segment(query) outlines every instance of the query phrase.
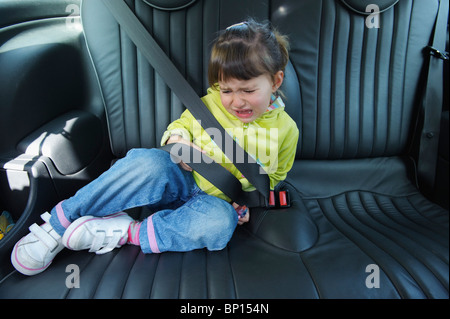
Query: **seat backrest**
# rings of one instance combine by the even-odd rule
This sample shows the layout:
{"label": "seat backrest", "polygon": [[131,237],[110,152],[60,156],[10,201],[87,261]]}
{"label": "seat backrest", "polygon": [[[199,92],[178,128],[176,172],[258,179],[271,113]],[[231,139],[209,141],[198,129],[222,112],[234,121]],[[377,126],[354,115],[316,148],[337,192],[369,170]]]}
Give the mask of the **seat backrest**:
{"label": "seat backrest", "polygon": [[[292,1],[288,0],[272,1],[272,22],[291,37],[291,65],[286,74],[285,89],[287,110],[299,125],[301,136],[297,158],[312,159],[338,159],[389,156],[406,154],[410,146],[419,106],[424,67],[424,50],[431,38],[439,4],[439,0],[391,0],[387,1],[313,0]],[[380,11],[378,18],[365,12],[366,5],[377,4]]]}
{"label": "seat backrest", "polygon": [[[82,1],[81,15],[89,50],[97,72],[106,110],[113,154],[121,158],[129,149],[136,147],[157,147],[168,124],[180,116],[184,107],[135,47],[126,34],[121,31],[115,20],[101,1]],[[218,31],[251,16],[261,20],[267,20],[269,16],[268,0],[252,0],[248,1],[232,0],[223,1],[217,0],[174,0],[170,1],[154,0],[127,0],[128,4],[200,96],[206,94],[207,85],[207,66],[212,43]]]}
{"label": "seat backrest", "polygon": [[[431,38],[439,0],[374,0],[369,1],[341,0],[170,0],[126,0],[129,5],[201,97],[207,92],[207,65],[211,44],[218,31],[230,25],[244,20],[249,16],[268,21],[290,37],[291,45],[290,60],[283,89],[286,95],[286,110],[298,124],[301,133],[297,158],[312,159],[338,159],[389,156],[405,154],[410,146],[416,121],[422,74],[424,67],[424,50]],[[120,28],[101,1],[83,1],[81,13],[88,46],[96,69],[105,104],[113,153],[120,158],[132,147],[157,147],[162,134],[169,123],[179,117],[184,107],[142,56]],[[380,7],[379,28],[375,28],[371,16],[365,15],[366,2]]]}

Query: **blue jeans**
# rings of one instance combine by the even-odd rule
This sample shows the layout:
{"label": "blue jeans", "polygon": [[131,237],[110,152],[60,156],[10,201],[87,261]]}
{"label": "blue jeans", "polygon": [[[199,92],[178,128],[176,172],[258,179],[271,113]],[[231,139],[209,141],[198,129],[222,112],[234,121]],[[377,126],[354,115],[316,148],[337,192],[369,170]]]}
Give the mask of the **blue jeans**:
{"label": "blue jeans", "polygon": [[206,194],[196,185],[191,172],[185,171],[172,161],[169,153],[156,149],[132,149],[124,158],[117,161],[111,168],[96,179],[81,189],[72,197],[61,202],[52,209],[50,223],[59,234],[63,235],[67,227],[76,219],[86,215],[102,217],[135,207],[148,206],[154,214],[143,220],[140,229],[139,237],[141,249],[145,253],[156,253],[166,251],[188,251],[205,247],[210,250],[219,250],[224,248],[230,239],[237,225],[238,218],[233,206],[221,199]]}

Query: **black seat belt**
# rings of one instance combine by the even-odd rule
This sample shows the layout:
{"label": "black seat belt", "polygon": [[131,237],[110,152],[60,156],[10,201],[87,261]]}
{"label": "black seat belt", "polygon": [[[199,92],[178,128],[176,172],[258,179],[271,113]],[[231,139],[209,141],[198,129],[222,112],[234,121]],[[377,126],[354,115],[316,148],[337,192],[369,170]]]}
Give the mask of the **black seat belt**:
{"label": "black seat belt", "polygon": [[418,173],[419,185],[422,185],[424,191],[429,192],[433,190],[435,180],[439,141],[440,124],[443,100],[443,64],[444,60],[448,61],[449,57],[445,52],[445,47],[447,32],[447,23],[449,8],[449,0],[440,0],[438,12],[434,28],[434,32],[432,44],[426,48],[430,54],[428,62],[428,75],[422,102],[422,107],[423,125],[420,137],[418,160]]}
{"label": "black seat belt", "polygon": [[[203,128],[214,128],[219,130],[223,141],[215,144],[224,146],[222,150],[228,158],[247,179],[257,190],[253,192],[244,192],[240,183],[233,175],[220,165],[214,162],[196,163],[204,158],[189,146],[189,150],[177,143],[177,149],[185,152],[190,151],[192,156],[188,158],[197,159],[188,164],[203,177],[207,179],[235,202],[249,207],[264,206],[269,206],[270,190],[270,181],[267,174],[261,174],[259,164],[241,148],[225,130],[204,104],[200,98],[160,47],[128,6],[123,0],[103,0],[104,5],[108,8],[121,27],[125,30],[129,37],[154,69],[163,79],[167,85],[177,96],[199,122]],[[161,148],[172,153],[174,147],[172,143]],[[244,154],[245,158],[236,160],[236,154]],[[224,147],[231,144],[232,148]]]}

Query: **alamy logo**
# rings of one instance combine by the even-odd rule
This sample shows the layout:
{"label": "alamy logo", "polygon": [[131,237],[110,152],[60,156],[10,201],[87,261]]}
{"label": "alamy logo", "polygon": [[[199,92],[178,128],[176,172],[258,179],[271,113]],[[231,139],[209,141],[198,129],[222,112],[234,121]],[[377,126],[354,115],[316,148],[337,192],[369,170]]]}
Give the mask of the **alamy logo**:
{"label": "alamy logo", "polygon": [[66,278],[65,282],[66,286],[68,289],[75,288],[80,288],[80,270],[78,265],[74,264],[68,264],[65,270],[66,273],[70,273]]}
{"label": "alamy logo", "polygon": [[365,283],[366,287],[370,289],[375,288],[380,288],[380,273],[379,266],[375,264],[370,264],[366,266],[365,272],[370,274],[366,277]]}
{"label": "alamy logo", "polygon": [[69,13],[69,14],[66,19],[66,26],[69,28],[76,28],[75,18],[79,16],[80,14],[80,9],[78,5],[74,4],[69,4],[66,8],[65,12]]}
{"label": "alamy logo", "polygon": [[374,4],[368,4],[365,11],[370,13],[367,17],[365,21],[366,27],[369,28],[380,28],[380,11],[378,6]]}

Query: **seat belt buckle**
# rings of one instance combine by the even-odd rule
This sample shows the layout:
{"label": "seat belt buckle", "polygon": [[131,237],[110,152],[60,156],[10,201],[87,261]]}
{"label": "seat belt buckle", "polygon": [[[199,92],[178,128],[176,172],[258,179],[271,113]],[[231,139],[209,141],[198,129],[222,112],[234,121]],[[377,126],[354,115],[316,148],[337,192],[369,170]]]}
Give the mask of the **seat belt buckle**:
{"label": "seat belt buckle", "polygon": [[274,208],[276,207],[275,196],[275,191],[271,190],[270,189],[269,198],[269,208]]}
{"label": "seat belt buckle", "polygon": [[279,200],[279,204],[280,208],[287,208],[291,206],[290,203],[290,198],[288,189],[283,191],[279,191],[278,196]]}
{"label": "seat belt buckle", "polygon": [[290,197],[289,192],[288,190],[278,191],[271,190],[269,194],[269,208],[288,208],[291,206],[290,201]]}

